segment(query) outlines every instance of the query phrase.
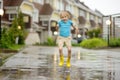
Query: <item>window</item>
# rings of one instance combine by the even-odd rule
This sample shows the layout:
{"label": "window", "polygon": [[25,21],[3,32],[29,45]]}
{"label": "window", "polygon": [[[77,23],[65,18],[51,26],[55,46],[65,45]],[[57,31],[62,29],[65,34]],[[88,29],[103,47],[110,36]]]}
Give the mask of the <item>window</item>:
{"label": "window", "polygon": [[43,0],[38,0],[39,3],[43,4],[44,3]]}
{"label": "window", "polygon": [[2,6],[2,2],[0,0],[0,10]]}
{"label": "window", "polygon": [[74,14],[73,6],[69,4],[67,4],[66,9],[67,10],[73,14]]}
{"label": "window", "polygon": [[33,16],[33,20],[34,22],[38,22],[38,14],[39,16],[38,12],[39,14],[38,10],[35,9],[34,12]]}
{"label": "window", "polygon": [[46,3],[50,3],[50,0],[46,0]]}
{"label": "window", "polygon": [[72,5],[70,7],[72,15],[73,13],[74,15],[74,10]]}
{"label": "window", "polygon": [[62,0],[56,0],[56,4],[55,5],[57,10],[64,10],[64,4]]}
{"label": "window", "polygon": [[0,9],[4,8],[3,7],[3,2],[4,1],[0,0]]}
{"label": "window", "polygon": [[86,14],[87,15],[85,11],[84,10],[80,10],[79,13],[79,15],[84,17],[85,18],[86,18]]}
{"label": "window", "polygon": [[91,14],[90,15],[90,20],[95,20],[95,16]]}
{"label": "window", "polygon": [[59,10],[61,9],[59,8],[60,6],[60,1],[58,0],[56,2],[56,9]]}
{"label": "window", "polygon": [[29,21],[29,17],[28,16],[24,16],[23,19],[25,23],[28,23]]}
{"label": "window", "polygon": [[48,21],[42,21],[42,26],[48,26]]}
{"label": "window", "polygon": [[64,5],[62,1],[60,1],[59,8],[60,10],[64,10]]}
{"label": "window", "polygon": [[66,10],[69,10],[69,5],[67,3]]}
{"label": "window", "polygon": [[44,2],[44,0],[35,0],[33,1],[41,4],[45,3]]}
{"label": "window", "polygon": [[18,15],[14,14],[9,14],[9,20],[14,20],[14,18]]}
{"label": "window", "polygon": [[71,6],[68,4],[66,8],[66,10],[70,11],[71,13]]}
{"label": "window", "polygon": [[100,18],[98,18],[98,22],[101,23],[102,23],[102,19]]}

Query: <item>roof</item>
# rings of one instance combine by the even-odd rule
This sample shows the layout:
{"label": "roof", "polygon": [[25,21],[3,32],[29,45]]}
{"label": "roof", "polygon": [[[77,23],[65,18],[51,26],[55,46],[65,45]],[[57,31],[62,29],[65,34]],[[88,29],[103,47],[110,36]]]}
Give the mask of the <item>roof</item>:
{"label": "roof", "polygon": [[21,4],[24,0],[3,0],[3,5],[6,6],[20,6]]}
{"label": "roof", "polygon": [[39,3],[33,2],[33,3],[36,9],[37,8],[39,11],[40,14],[40,10],[41,10],[43,5]]}
{"label": "roof", "polygon": [[42,7],[41,11],[40,9],[40,14],[43,15],[51,15],[53,11],[53,9],[50,4],[44,4]]}

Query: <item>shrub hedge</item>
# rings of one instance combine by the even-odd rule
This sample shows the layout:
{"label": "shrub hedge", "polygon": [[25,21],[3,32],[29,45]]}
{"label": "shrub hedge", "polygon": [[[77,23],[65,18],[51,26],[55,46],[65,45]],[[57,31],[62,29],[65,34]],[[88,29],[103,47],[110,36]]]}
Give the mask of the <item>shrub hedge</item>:
{"label": "shrub hedge", "polygon": [[98,38],[94,38],[90,39],[87,39],[81,42],[80,45],[82,47],[91,49],[92,48],[102,48],[107,47],[107,42],[105,40]]}
{"label": "shrub hedge", "polygon": [[110,47],[120,47],[120,38],[111,38],[109,44]]}

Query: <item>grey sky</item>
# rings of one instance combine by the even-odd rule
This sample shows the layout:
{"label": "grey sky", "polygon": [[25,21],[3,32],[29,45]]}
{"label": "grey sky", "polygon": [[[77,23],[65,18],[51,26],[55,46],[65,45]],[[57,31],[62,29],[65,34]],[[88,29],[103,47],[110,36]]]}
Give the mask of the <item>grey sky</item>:
{"label": "grey sky", "polygon": [[95,9],[99,10],[99,11],[105,15],[116,14],[116,13],[120,13],[120,0],[81,0],[84,1],[85,4],[90,8],[94,10]]}

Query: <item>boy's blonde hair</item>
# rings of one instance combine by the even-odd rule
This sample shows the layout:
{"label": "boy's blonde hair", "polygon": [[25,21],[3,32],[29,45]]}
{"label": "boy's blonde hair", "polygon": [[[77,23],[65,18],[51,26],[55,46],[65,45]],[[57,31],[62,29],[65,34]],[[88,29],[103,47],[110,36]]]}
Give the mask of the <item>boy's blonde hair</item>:
{"label": "boy's blonde hair", "polygon": [[63,16],[67,16],[70,20],[70,15],[68,11],[62,11],[60,14],[60,18],[62,18]]}

